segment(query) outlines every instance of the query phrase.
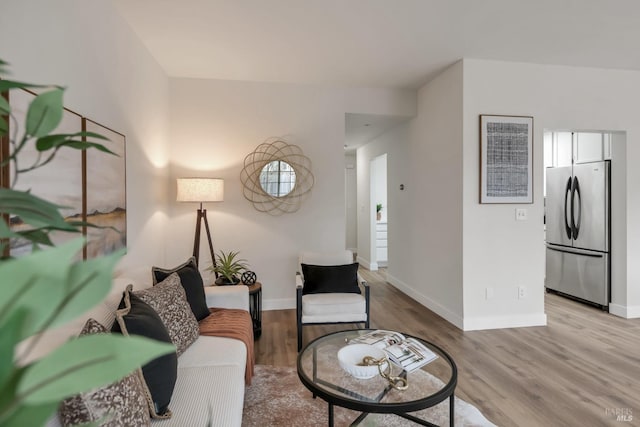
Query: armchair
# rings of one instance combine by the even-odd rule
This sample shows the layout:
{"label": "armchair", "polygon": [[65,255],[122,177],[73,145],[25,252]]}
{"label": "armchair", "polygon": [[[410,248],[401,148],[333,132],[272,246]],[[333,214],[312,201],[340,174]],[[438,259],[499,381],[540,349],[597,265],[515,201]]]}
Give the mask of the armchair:
{"label": "armchair", "polygon": [[[357,272],[357,265],[353,265],[353,255],[351,251],[345,250],[329,253],[307,252],[301,253],[299,259],[299,269],[296,275],[296,306],[297,328],[297,351],[301,351],[303,334],[302,329],[304,325],[318,324],[364,323],[365,328],[369,328],[370,318],[370,287]],[[328,284],[326,289],[305,289],[304,269],[308,275],[313,267],[315,277],[319,277],[315,273],[320,269],[322,278],[333,282]],[[344,288],[339,276],[351,275],[355,271],[355,281],[348,284]],[[318,268],[315,266],[335,267],[335,269]]]}

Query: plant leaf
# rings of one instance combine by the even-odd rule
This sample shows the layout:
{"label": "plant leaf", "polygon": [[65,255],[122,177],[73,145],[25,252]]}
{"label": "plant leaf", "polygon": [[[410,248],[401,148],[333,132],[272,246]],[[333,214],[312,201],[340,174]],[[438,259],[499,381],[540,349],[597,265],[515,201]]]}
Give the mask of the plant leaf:
{"label": "plant leaf", "polygon": [[0,93],[12,89],[23,88],[39,88],[48,87],[48,86],[15,81],[9,80],[0,80]]}
{"label": "plant leaf", "polygon": [[163,343],[137,336],[126,337],[115,334],[96,334],[82,336],[65,344],[27,368],[18,385],[18,395],[24,398],[25,403],[33,405],[57,401],[80,392],[86,391],[118,380],[147,362],[160,356],[175,351],[175,347],[171,344]]}
{"label": "plant leaf", "polygon": [[61,324],[78,316],[97,304],[105,298],[109,292],[112,286],[112,281],[113,271],[118,261],[125,254],[125,248],[102,257],[74,263],[71,267],[68,279],[68,287],[65,305],[57,315],[56,319],[51,322],[50,327]]}
{"label": "plant leaf", "polygon": [[98,143],[84,141],[76,138],[88,137],[98,139],[107,140],[109,139],[93,132],[77,132],[79,133],[67,134],[57,134],[47,135],[37,139],[36,144],[36,149],[39,151],[44,151],[65,146],[72,148],[84,150],[91,148],[95,148],[99,150],[110,154],[117,155],[103,145]]}
{"label": "plant leaf", "polygon": [[5,386],[12,372],[14,355],[14,347],[18,344],[21,330],[28,314],[27,310],[23,309],[19,309],[14,311],[8,319],[0,325],[0,390],[7,390]]}
{"label": "plant leaf", "polygon": [[60,214],[58,210],[61,206],[56,205],[25,191],[20,191],[4,188],[0,190],[0,214],[10,214],[19,216],[21,220],[35,228],[50,227],[54,227],[61,230],[76,231],[72,225],[66,222]]}
{"label": "plant leaf", "polygon": [[26,134],[36,137],[42,137],[48,135],[58,126],[62,119],[63,115],[63,89],[57,88],[39,95],[30,104],[27,112],[26,123]]}
{"label": "plant leaf", "polygon": [[45,229],[30,229],[32,230],[19,231],[17,234],[22,238],[28,240],[34,244],[39,244],[49,246],[54,246],[54,245]]}
{"label": "plant leaf", "polygon": [[84,244],[84,239],[78,238],[56,247],[31,253],[29,256],[0,261],[0,277],[11,278],[11,283],[0,287],[0,323],[22,307],[26,309],[32,314],[25,323],[20,335],[21,340],[37,332],[49,322],[56,308],[69,292],[68,280],[72,261]]}
{"label": "plant leaf", "polygon": [[8,101],[0,94],[0,113],[4,114],[8,114],[11,112],[11,108]]}
{"label": "plant leaf", "polygon": [[6,427],[42,426],[55,412],[60,402],[48,402],[40,405],[24,405],[20,406],[7,417],[0,418],[0,425]]}

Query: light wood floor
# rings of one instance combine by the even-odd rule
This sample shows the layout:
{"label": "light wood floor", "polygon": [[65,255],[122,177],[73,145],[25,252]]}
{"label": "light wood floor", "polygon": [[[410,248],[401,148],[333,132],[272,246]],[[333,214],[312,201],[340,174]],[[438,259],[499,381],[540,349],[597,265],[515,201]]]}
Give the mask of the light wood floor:
{"label": "light wood floor", "polygon": [[[640,319],[626,320],[552,294],[546,294],[547,326],[483,331],[463,332],[385,282],[383,274],[363,270],[363,276],[371,285],[371,327],[396,330],[425,338],[444,348],[455,359],[459,372],[456,395],[477,406],[486,417],[499,426],[640,426]],[[282,366],[296,366],[296,337],[295,310],[264,311],[262,336],[256,343],[256,363]],[[345,327],[331,325],[304,327],[304,342],[319,336]],[[632,422],[616,421],[615,409],[633,417]]]}

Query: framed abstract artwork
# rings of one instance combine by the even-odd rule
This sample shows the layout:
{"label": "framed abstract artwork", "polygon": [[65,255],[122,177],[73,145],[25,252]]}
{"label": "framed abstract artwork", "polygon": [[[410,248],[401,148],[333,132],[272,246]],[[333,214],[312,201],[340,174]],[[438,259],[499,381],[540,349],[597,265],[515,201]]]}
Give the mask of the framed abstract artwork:
{"label": "framed abstract artwork", "polygon": [[480,203],[486,204],[507,203],[533,203],[533,117],[527,116],[514,116],[480,115]]}
{"label": "framed abstract artwork", "polygon": [[110,139],[101,143],[117,155],[109,155],[97,150],[85,150],[85,157],[85,221],[100,227],[86,227],[87,244],[85,250],[86,258],[92,258],[111,253],[126,246],[127,231],[126,226],[126,151],[125,136],[115,131],[88,119],[83,118],[83,130],[100,134]]}
{"label": "framed abstract artwork", "polygon": [[[67,221],[73,220],[80,221],[83,213],[82,170],[82,152],[77,150],[59,150],[54,159],[45,165],[22,174],[37,163],[45,160],[32,144],[27,144],[21,151],[18,160],[8,165],[7,181],[6,186],[22,191],[28,191],[37,196],[63,207],[60,212]],[[14,120],[9,121],[11,138],[17,141],[21,140],[25,132],[24,125],[29,104],[35,99],[36,95],[25,90],[11,92],[10,103]],[[64,108],[62,119],[58,127],[51,133],[71,133],[80,132],[82,127],[82,116]],[[9,249],[11,256],[18,257],[30,253],[32,249],[31,243],[27,239],[11,238]],[[78,234],[60,231],[52,231],[49,236],[52,242],[56,245],[61,244],[68,240],[78,237]],[[8,219],[11,231],[22,230],[29,228],[19,217],[15,216]],[[21,173],[16,175],[16,169]]]}
{"label": "framed abstract artwork", "polygon": [[[110,155],[96,149],[80,150],[63,148],[57,151],[55,157],[51,160],[37,150],[33,139],[22,147],[18,158],[0,168],[0,186],[21,191],[27,191],[61,207],[60,212],[66,221],[85,221],[95,226],[83,226],[82,231],[88,240],[82,252],[76,258],[91,258],[112,252],[126,246],[126,211],[125,136],[64,107],[61,121],[52,134],[73,134],[85,131],[97,133],[109,139],[97,141],[117,155]],[[0,161],[9,158],[14,142],[21,141],[25,132],[23,128],[29,107],[38,94],[25,90],[17,90],[4,95],[11,107],[11,117],[8,121],[9,132],[0,139]],[[2,255],[16,257],[30,253],[33,249],[32,242],[18,237],[10,240]],[[48,234],[51,241],[56,246],[79,236],[78,233],[53,231]],[[4,216],[1,220],[7,221],[11,231],[27,231],[30,227],[18,216]]]}

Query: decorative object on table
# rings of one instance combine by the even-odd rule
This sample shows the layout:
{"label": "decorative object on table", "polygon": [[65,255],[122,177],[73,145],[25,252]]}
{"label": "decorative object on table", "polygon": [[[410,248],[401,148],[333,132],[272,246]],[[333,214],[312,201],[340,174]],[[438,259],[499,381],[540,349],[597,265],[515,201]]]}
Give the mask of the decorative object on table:
{"label": "decorative object on table", "polygon": [[274,215],[296,212],[300,207],[302,201],[310,192],[314,184],[314,177],[311,171],[311,160],[304,155],[300,147],[290,144],[278,138],[269,138],[245,158],[240,178],[243,185],[243,196],[253,204],[256,210]]}
{"label": "decorative object on table", "polygon": [[[216,263],[210,230],[207,218],[207,211],[203,207],[203,203],[210,202],[222,202],[224,199],[224,180],[219,178],[177,178],[177,196],[176,200],[179,202],[195,202],[200,204],[197,214],[197,218],[195,231],[193,255],[199,266],[200,239],[201,225],[203,219],[209,247],[213,265],[215,267]],[[216,279],[219,274],[214,270]]]}
{"label": "decorative object on table", "polygon": [[345,371],[354,377],[360,379],[369,379],[374,377],[380,373],[379,366],[383,369],[387,369],[387,364],[385,352],[373,346],[365,344],[352,344],[343,347],[338,351],[337,356],[340,367]]}
{"label": "decorative object on table", "polygon": [[480,142],[481,146],[480,177],[480,203],[533,203],[533,117],[527,116],[510,116],[480,115]]}
{"label": "decorative object on table", "polygon": [[379,204],[376,205],[376,220],[379,221],[381,220],[382,216],[382,211],[383,205],[379,203]]}
{"label": "decorative object on table", "polygon": [[257,277],[256,273],[252,271],[246,271],[242,273],[241,278],[241,282],[246,285],[250,286],[256,283]]}
{"label": "decorative object on table", "polygon": [[239,252],[230,251],[226,253],[224,251],[220,251],[216,256],[217,263],[215,263],[206,270],[215,272],[217,278],[214,284],[221,285],[235,285],[240,283],[240,277],[241,273],[247,270],[248,266],[246,259],[237,258]]}
{"label": "decorative object on table", "polygon": [[371,345],[384,351],[389,359],[395,364],[408,372],[411,372],[433,361],[438,358],[437,354],[430,350],[419,341],[413,338],[408,338],[399,332],[383,330],[375,330],[351,340],[350,343],[365,344]]}

